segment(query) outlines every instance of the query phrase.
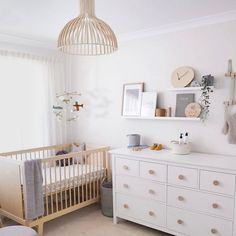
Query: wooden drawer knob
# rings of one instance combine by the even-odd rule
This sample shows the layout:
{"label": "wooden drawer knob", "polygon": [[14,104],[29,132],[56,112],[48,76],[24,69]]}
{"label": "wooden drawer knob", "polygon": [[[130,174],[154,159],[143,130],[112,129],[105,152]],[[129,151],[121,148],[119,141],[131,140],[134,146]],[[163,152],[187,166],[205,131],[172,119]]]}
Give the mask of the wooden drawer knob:
{"label": "wooden drawer knob", "polygon": [[178,178],[179,180],[183,180],[184,178],[184,176],[183,175],[179,175]]}
{"label": "wooden drawer knob", "polygon": [[126,209],[128,209],[130,207],[126,204],[125,204],[122,206]]}
{"label": "wooden drawer knob", "polygon": [[213,183],[214,186],[219,186],[220,184],[221,183],[217,180],[214,180]]}
{"label": "wooden drawer knob", "polygon": [[215,210],[216,209],[220,207],[219,206],[217,203],[213,203],[212,206]]}
{"label": "wooden drawer knob", "polygon": [[184,201],[184,197],[182,196],[178,196],[178,200],[180,201]]}
{"label": "wooden drawer knob", "polygon": [[127,184],[123,184],[124,189],[125,188],[129,188],[129,185]]}
{"label": "wooden drawer knob", "polygon": [[215,229],[211,229],[211,233],[213,234],[217,234],[217,230]]}
{"label": "wooden drawer knob", "polygon": [[177,223],[181,225],[182,223],[183,225],[183,222],[180,218],[179,220],[178,218]]}
{"label": "wooden drawer knob", "polygon": [[156,174],[155,173],[155,171],[153,170],[149,170],[149,174],[152,175]]}
{"label": "wooden drawer knob", "polygon": [[125,165],[122,167],[126,170],[128,170],[130,168],[126,165]]}
{"label": "wooden drawer knob", "polygon": [[155,191],[151,189],[149,189],[149,193],[151,194],[155,194]]}
{"label": "wooden drawer knob", "polygon": [[152,216],[156,215],[155,214],[154,212],[150,211],[149,210],[149,215]]}

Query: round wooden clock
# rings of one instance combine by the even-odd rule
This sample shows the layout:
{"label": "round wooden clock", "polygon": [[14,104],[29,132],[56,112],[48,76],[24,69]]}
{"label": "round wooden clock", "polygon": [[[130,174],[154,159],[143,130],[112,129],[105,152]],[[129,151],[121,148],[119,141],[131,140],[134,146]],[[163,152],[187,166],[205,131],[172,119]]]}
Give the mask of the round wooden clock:
{"label": "round wooden clock", "polygon": [[185,87],[191,83],[194,78],[194,70],[190,67],[179,67],[181,68],[177,68],[172,74],[171,79],[172,85],[176,88],[180,88]]}
{"label": "round wooden clock", "polygon": [[201,105],[198,103],[190,103],[185,109],[185,113],[186,117],[196,117],[196,118],[200,116],[202,109]]}

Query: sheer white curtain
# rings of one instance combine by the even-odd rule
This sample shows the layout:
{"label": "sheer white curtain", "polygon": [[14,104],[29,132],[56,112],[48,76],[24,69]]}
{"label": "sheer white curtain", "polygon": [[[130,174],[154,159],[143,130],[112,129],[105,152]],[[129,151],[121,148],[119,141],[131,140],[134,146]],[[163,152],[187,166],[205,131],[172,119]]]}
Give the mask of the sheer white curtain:
{"label": "sheer white curtain", "polygon": [[52,106],[54,102],[56,91],[60,89],[61,76],[63,75],[63,67],[60,61],[54,58],[49,58],[20,53],[6,52],[0,51],[0,152],[8,151],[33,147],[36,147],[58,143],[62,143],[64,140],[64,125],[57,122],[52,112]]}

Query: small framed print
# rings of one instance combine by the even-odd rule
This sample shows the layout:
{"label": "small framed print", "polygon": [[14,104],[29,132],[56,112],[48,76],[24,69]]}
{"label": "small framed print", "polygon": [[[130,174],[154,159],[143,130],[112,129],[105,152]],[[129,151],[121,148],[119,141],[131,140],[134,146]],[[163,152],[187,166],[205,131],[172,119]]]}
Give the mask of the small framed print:
{"label": "small framed print", "polygon": [[141,117],[155,117],[155,114],[157,102],[157,92],[143,92],[142,95],[142,100],[141,113]]}
{"label": "small framed print", "polygon": [[144,83],[134,83],[132,84],[124,84],[123,89],[122,108],[122,116],[140,116],[141,110],[142,97],[142,93],[144,89]]}
{"label": "small framed print", "polygon": [[189,104],[194,102],[194,100],[195,94],[191,93],[187,93],[183,94],[177,94],[176,97],[176,109],[175,116],[178,117],[186,117],[185,110],[186,108]]}

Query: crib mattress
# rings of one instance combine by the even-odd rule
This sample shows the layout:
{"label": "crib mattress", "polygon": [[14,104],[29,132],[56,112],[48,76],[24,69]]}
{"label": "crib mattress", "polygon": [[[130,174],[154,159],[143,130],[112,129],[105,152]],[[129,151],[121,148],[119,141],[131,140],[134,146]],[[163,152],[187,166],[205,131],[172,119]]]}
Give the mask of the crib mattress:
{"label": "crib mattress", "polygon": [[[73,164],[75,165],[63,166],[55,166],[49,167],[43,166],[42,170],[43,180],[43,190],[44,194],[49,195],[49,194],[64,191],[65,189],[77,187],[91,182],[92,183],[102,179],[106,176],[106,169],[98,165],[84,164]],[[23,166],[22,161],[18,161],[10,158],[4,157],[0,157],[4,161],[11,163],[18,164],[22,170]],[[23,187],[23,171],[21,171],[21,183]]]}
{"label": "crib mattress", "polygon": [[58,167],[44,168],[43,171],[43,190],[44,194],[49,194],[63,191],[65,189],[72,188],[92,182],[90,183],[96,182],[96,181],[105,177],[105,170],[104,168],[92,165],[85,165],[77,164],[75,165],[71,165],[63,167],[56,166]]}

